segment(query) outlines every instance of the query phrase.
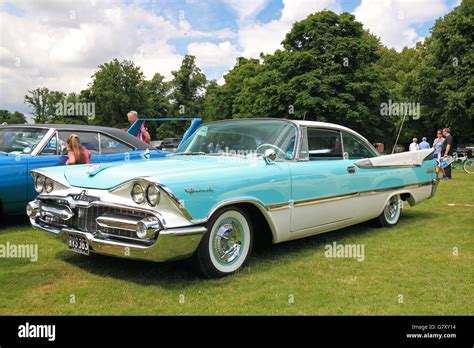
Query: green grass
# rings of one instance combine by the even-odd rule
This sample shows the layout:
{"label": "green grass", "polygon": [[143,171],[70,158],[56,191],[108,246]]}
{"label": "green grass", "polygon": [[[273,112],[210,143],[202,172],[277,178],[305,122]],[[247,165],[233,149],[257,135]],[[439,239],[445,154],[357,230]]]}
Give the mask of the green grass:
{"label": "green grass", "polygon": [[[185,261],[159,264],[118,259],[95,255],[87,257],[68,252],[65,245],[45,233],[33,230],[26,221],[3,220],[0,230],[0,243],[38,243],[39,257],[38,262],[20,259],[0,259],[0,315],[155,315],[255,315],[469,315],[474,314],[473,288],[474,274],[473,251],[474,207],[448,207],[447,203],[474,203],[474,176],[454,170],[454,181],[441,181],[436,197],[412,208],[405,205],[400,223],[394,229],[378,228],[369,222],[337,231],[255,250],[249,266],[237,275],[217,280],[204,280],[197,277]],[[365,244],[365,261],[324,257],[325,245],[334,242],[345,244]],[[75,295],[75,304],[70,303],[70,295]],[[453,255],[453,247],[459,250],[459,256]],[[399,295],[403,295],[403,303],[398,303]],[[295,303],[288,303],[292,296]]]}

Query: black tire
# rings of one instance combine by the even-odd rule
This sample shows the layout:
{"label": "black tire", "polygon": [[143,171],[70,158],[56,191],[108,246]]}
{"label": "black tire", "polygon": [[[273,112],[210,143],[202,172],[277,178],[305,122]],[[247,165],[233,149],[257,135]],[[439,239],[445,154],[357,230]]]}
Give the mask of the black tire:
{"label": "black tire", "polygon": [[384,209],[378,218],[378,222],[381,227],[391,227],[395,226],[398,222],[400,218],[402,210],[403,203],[401,200],[399,195],[394,195],[389,199],[384,207]]}
{"label": "black tire", "polygon": [[230,206],[221,209],[214,214],[209,220],[206,225],[208,230],[202,239],[191,261],[199,273],[206,278],[216,278],[234,274],[244,267],[250,257],[253,245],[253,229],[249,215],[242,209],[234,206]]}

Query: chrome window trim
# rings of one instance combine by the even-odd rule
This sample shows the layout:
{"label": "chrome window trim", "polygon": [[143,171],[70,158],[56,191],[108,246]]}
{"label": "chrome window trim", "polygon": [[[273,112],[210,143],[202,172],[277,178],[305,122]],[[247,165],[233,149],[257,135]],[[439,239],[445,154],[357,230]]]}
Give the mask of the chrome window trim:
{"label": "chrome window trim", "polygon": [[[344,130],[340,130],[341,136],[341,141],[343,145],[343,132],[347,133],[348,135],[352,136],[357,140],[359,141],[369,149],[369,151],[376,155],[371,157],[376,157],[380,156],[380,153],[376,150],[374,146],[369,143],[367,139],[360,137],[362,136],[357,136],[356,134],[348,132]],[[344,147],[343,146],[343,155],[345,151]],[[359,159],[353,159],[356,160],[361,160]]]}
{"label": "chrome window trim", "polygon": [[[34,156],[32,157],[39,155],[43,150],[50,140],[52,136],[56,131],[56,129],[54,128],[50,128],[41,140],[36,146],[34,150],[31,152],[31,156]],[[38,127],[38,129],[47,129],[49,128],[44,127]]]}
{"label": "chrome window trim", "polygon": [[[302,130],[307,132],[308,128],[315,129],[326,130],[339,133],[339,137],[341,142],[341,149],[342,151],[341,158],[339,159],[343,160],[344,159],[343,155],[344,153],[343,149],[344,151],[342,140],[342,134],[340,129],[326,127],[322,127],[315,125],[314,126],[308,125],[304,125],[306,126],[301,126]],[[312,160],[308,159],[303,159],[300,161],[305,162],[309,162]],[[302,143],[304,135],[302,133],[301,139],[301,143]],[[298,159],[300,156],[300,152],[298,152]],[[337,159],[330,159],[333,160],[339,160]],[[308,151],[309,153],[309,149],[308,147]],[[324,159],[325,158],[321,159],[324,160]]]}
{"label": "chrome window trim", "polygon": [[101,136],[104,135],[118,142],[131,148],[131,149],[128,150],[124,152],[115,152],[118,153],[126,153],[130,151],[136,151],[137,149],[137,148],[129,143],[111,135],[105,132],[99,131],[98,130],[99,136],[99,143],[100,155],[104,155],[102,153]]}

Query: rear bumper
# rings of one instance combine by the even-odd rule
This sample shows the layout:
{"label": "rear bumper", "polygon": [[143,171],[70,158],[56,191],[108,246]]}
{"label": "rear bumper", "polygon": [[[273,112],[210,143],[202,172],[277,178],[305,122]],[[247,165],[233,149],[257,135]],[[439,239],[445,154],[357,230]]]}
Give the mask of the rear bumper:
{"label": "rear bumper", "polygon": [[189,257],[194,253],[207,229],[202,226],[193,226],[181,228],[167,229],[162,229],[153,244],[149,245],[139,245],[131,243],[101,239],[95,237],[92,233],[80,231],[72,228],[57,228],[42,223],[33,218],[30,218],[31,225],[36,228],[52,234],[67,244],[70,235],[79,235],[88,240],[90,252],[111,256],[140,260],[159,262],[181,259]]}

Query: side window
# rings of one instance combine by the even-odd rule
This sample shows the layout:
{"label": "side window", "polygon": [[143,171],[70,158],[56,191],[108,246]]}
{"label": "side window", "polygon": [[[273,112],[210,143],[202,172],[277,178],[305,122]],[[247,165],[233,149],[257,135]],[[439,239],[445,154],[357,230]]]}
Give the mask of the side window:
{"label": "side window", "polygon": [[62,154],[67,154],[67,140],[70,134],[76,134],[78,137],[82,145],[93,155],[99,155],[99,145],[98,134],[97,132],[73,131],[59,131],[59,141]]}
{"label": "side window", "polygon": [[100,136],[101,154],[123,153],[127,152],[135,150],[131,147],[113,138],[108,136],[101,133]]}
{"label": "side window", "polygon": [[342,154],[341,137],[339,131],[328,130],[324,129],[312,128],[308,127],[307,130],[307,151],[309,160],[337,160],[342,159]]}
{"label": "side window", "polygon": [[346,132],[342,132],[343,134],[343,140],[344,152],[347,153],[347,159],[358,159],[374,157],[376,156],[376,153],[360,140],[354,136]]}
{"label": "side window", "polygon": [[52,155],[56,155],[57,153],[57,136],[58,135],[54,134],[46,145],[42,150],[39,155],[43,156]]}

